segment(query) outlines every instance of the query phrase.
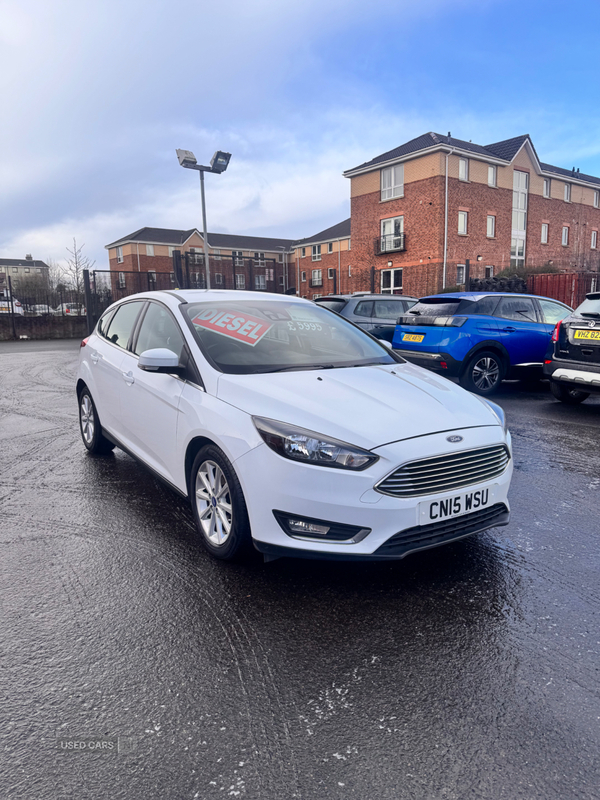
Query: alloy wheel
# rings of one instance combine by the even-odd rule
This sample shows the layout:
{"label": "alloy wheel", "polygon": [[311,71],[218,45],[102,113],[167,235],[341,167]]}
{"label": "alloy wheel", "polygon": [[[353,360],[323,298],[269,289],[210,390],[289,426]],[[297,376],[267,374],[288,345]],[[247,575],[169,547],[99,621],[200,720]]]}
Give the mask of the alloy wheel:
{"label": "alloy wheel", "polygon": [[90,446],[93,442],[95,427],[94,411],[91,399],[88,394],[84,394],[80,404],[80,416],[82,435],[87,446]]}
{"label": "alloy wheel", "polygon": [[217,546],[224,545],[231,533],[233,521],[231,494],[228,482],[222,469],[213,461],[207,460],[202,463],[197,471],[195,493],[199,521],[203,532],[208,541]]}
{"label": "alloy wheel", "polygon": [[477,361],[474,365],[472,371],[472,379],[475,386],[482,391],[488,391],[498,383],[500,375],[500,367],[498,363],[494,358],[486,356]]}

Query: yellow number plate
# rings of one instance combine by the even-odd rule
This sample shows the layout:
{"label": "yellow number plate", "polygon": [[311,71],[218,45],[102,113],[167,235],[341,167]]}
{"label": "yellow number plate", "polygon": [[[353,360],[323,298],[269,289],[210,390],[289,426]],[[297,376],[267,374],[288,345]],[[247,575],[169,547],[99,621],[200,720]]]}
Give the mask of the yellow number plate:
{"label": "yellow number plate", "polygon": [[412,334],[403,334],[402,339],[402,341],[406,341],[415,342],[419,343],[423,341],[425,337],[424,335]]}
{"label": "yellow number plate", "polygon": [[600,340],[600,330],[596,331],[590,330],[576,330],[574,334],[574,339],[595,340]]}

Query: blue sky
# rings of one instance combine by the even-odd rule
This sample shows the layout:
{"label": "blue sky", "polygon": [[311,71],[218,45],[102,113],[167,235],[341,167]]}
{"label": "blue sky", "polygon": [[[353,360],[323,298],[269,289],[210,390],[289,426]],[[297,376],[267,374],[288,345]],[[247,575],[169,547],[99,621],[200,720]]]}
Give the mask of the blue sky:
{"label": "blue sky", "polygon": [[208,230],[300,238],[325,228],[349,216],[349,183],[340,173],[429,130],[485,144],[529,132],[542,161],[600,176],[600,133],[598,45],[600,3],[496,0],[370,0],[305,0],[301,3],[270,0],[208,2],[132,0],[4,0],[0,9],[0,81],[3,113],[0,128],[0,254],[4,256],[63,260],[74,235],[101,269],[107,266],[105,244],[143,226],[184,228],[200,226],[198,175],[178,167],[175,148],[192,149],[202,162],[218,148],[234,154],[226,174],[207,177]]}

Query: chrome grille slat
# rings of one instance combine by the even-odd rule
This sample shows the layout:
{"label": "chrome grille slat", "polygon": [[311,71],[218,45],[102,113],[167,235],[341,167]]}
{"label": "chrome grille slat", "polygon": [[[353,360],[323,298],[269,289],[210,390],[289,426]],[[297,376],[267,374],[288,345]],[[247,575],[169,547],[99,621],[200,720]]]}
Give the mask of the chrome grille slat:
{"label": "chrome grille slat", "polygon": [[399,497],[409,497],[449,491],[456,488],[463,488],[493,479],[504,472],[510,460],[508,449],[503,444],[418,460],[404,464],[377,484],[374,488],[381,493]]}

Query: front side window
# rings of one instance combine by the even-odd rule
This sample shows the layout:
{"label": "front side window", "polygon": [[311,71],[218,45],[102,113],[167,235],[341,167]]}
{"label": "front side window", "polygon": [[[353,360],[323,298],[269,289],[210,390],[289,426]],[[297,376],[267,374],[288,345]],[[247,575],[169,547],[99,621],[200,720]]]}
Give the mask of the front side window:
{"label": "front side window", "polygon": [[544,244],[548,244],[549,228],[549,224],[547,223],[542,223],[541,230],[541,243]]}
{"label": "front side window", "polygon": [[162,305],[152,302],[149,306],[142,323],[138,336],[134,352],[138,355],[148,350],[159,348],[166,348],[181,357],[184,346],[184,338],[178,326],[170,312]]}
{"label": "front side window", "polygon": [[154,245],[152,244],[147,244],[146,247],[146,255],[149,256],[153,257],[154,255]]}
{"label": "front side window", "polygon": [[312,248],[312,260],[315,261],[321,260],[321,245],[313,245]]}
{"label": "front side window", "polygon": [[563,246],[567,246],[569,242],[569,227],[567,226],[563,226],[562,231],[562,244]]}
{"label": "front side window", "polygon": [[569,184],[565,184],[564,187],[564,199],[567,203],[571,201],[571,185]]}
{"label": "front side window", "polygon": [[145,302],[136,301],[125,303],[118,307],[109,324],[106,336],[108,340],[122,348],[126,348],[137,317]]}
{"label": "front side window", "polygon": [[458,213],[458,233],[462,235],[467,235],[468,217],[468,212],[460,211]]}
{"label": "front side window", "polygon": [[463,181],[469,181],[469,160],[465,158],[459,158],[459,179]]}
{"label": "front side window", "polygon": [[404,165],[397,165],[397,166],[386,168],[381,170],[381,200],[386,200],[404,196]]}
{"label": "front side window", "polygon": [[317,303],[302,303],[283,300],[263,302],[258,294],[256,300],[231,300],[208,303],[191,303],[183,307],[183,312],[189,316],[197,342],[208,360],[223,372],[233,374],[250,374],[310,368],[359,366],[369,364],[394,364],[395,360],[384,347],[361,330]]}
{"label": "front side window", "polygon": [[494,187],[497,185],[497,167],[494,165],[488,165],[488,185]]}
{"label": "front side window", "polygon": [[495,238],[495,231],[496,217],[492,215],[487,215],[487,238]]}

